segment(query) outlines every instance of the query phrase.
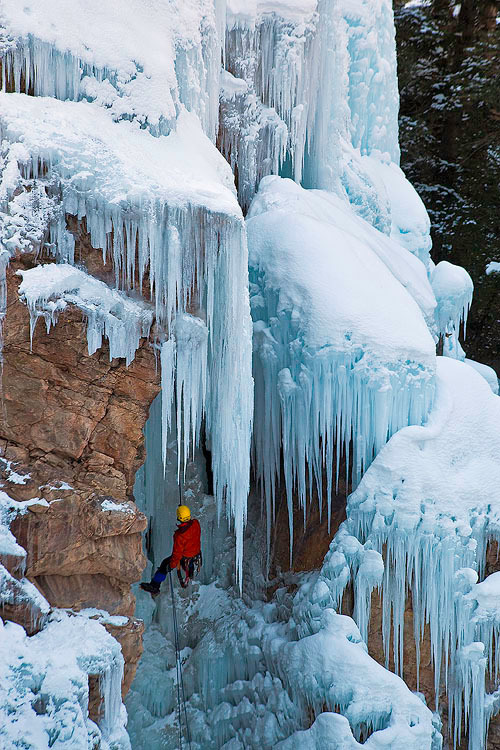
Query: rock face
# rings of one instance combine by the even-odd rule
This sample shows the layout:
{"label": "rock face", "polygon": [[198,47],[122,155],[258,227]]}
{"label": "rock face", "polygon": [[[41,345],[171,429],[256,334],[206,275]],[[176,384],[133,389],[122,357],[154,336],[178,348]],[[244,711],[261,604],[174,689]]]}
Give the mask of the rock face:
{"label": "rock face", "polygon": [[[11,530],[27,553],[25,574],[53,606],[80,609],[92,607],[128,617],[126,626],[106,626],[121,643],[126,661],[124,692],[129,688],[142,648],[142,624],[131,618],[135,607],[130,584],[140,579],[145,563],[140,535],[148,523],[133,502],[133,485],[136,471],[145,459],[143,429],[151,403],[160,389],[154,351],[145,339],[128,369],[123,359],[110,361],[106,346],[90,358],[87,352],[85,323],[79,310],[67,308],[48,335],[42,320],[37,323],[30,350],[30,323],[28,309],[19,302],[17,289],[21,279],[15,271],[34,265],[35,257],[26,254],[11,262],[7,270],[7,312],[3,328],[4,336],[0,446],[2,488],[15,500],[32,502],[11,524]],[[81,241],[85,234],[80,231],[80,255],[100,254]],[[16,620],[15,611],[2,614]],[[88,255],[94,265],[100,264],[92,255]]]}

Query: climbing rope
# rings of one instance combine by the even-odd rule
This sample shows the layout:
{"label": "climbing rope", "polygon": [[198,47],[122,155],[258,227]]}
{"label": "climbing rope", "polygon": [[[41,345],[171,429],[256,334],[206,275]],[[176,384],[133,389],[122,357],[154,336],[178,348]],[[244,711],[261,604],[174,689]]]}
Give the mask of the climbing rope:
{"label": "climbing rope", "polygon": [[191,738],[186,707],[186,703],[183,679],[179,642],[179,635],[176,611],[175,602],[174,590],[171,572],[169,568],[169,575],[172,603],[174,639],[176,655],[177,697],[178,720],[179,728],[179,740],[180,750],[183,748],[182,721],[182,714],[184,714],[184,720],[186,731],[188,746],[189,750],[191,750]]}

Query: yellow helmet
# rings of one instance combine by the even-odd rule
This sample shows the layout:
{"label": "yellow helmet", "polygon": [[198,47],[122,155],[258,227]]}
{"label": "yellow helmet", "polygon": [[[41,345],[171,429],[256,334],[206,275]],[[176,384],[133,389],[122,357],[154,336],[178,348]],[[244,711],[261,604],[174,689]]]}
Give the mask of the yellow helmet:
{"label": "yellow helmet", "polygon": [[177,520],[180,522],[185,522],[190,520],[190,510],[188,506],[184,505],[179,505],[177,509]]}

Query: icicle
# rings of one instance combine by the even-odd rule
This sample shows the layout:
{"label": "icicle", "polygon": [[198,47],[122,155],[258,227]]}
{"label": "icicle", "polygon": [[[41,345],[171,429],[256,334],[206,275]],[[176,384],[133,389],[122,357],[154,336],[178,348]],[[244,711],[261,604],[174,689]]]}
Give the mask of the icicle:
{"label": "icicle", "polygon": [[176,345],[175,340],[171,338],[161,346],[161,403],[162,425],[161,433],[162,451],[162,455],[164,471],[166,471],[167,449],[172,412],[172,406],[174,398],[174,382],[176,355]]}
{"label": "icicle", "polygon": [[[176,19],[174,14],[165,25],[165,56],[156,65],[136,59],[125,43],[122,58],[111,55],[109,59],[116,65],[116,69],[106,64],[106,54],[99,47],[99,40],[82,32],[82,57],[63,48],[65,44],[56,38],[53,44],[36,37],[37,29],[17,39],[15,44],[9,45],[3,57],[2,72],[3,90],[8,86],[16,92],[32,93],[37,97],[53,97],[57,99],[75,101],[90,100],[108,108],[116,119],[136,119],[142,128],[146,126],[154,136],[168,135],[175,127],[176,116],[180,110],[180,103],[198,115],[206,134],[214,141],[217,133],[219,97],[219,75],[223,41],[221,24],[224,14],[223,4],[218,1],[211,14],[206,7],[200,7],[197,22],[191,27],[175,29]],[[159,103],[155,92],[159,85],[163,91],[163,98]],[[165,21],[158,8],[159,15],[153,16],[153,21]],[[92,54],[99,62],[92,62]],[[64,17],[57,21],[64,24]]]}
{"label": "icicle", "polygon": [[30,317],[30,338],[32,343],[34,330],[39,317],[44,317],[48,333],[68,304],[73,304],[81,309],[87,320],[87,331],[88,351],[90,356],[101,347],[103,336],[109,340],[110,359],[117,357],[124,357],[128,366],[133,359],[143,337],[148,338],[153,316],[152,312],[145,304],[133,301],[120,292],[110,289],[107,285],[70,265],[64,263],[38,266],[32,269],[17,272],[22,276],[23,280],[19,288],[19,296],[28,306]]}
{"label": "icicle", "polygon": [[100,727],[103,733],[105,739],[112,739],[114,733],[117,727],[121,724],[120,717],[122,705],[121,690],[124,667],[124,659],[120,652],[109,666],[108,664],[100,677],[101,694],[103,699],[103,717],[100,723]]}

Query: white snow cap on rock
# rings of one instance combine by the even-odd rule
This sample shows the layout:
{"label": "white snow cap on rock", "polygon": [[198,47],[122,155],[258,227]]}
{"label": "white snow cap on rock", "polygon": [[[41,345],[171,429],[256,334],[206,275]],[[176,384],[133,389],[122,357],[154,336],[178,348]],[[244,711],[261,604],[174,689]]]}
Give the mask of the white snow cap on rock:
{"label": "white snow cap on rock", "polygon": [[31,160],[39,159],[45,167],[49,162],[51,171],[68,182],[68,189],[73,188],[75,209],[89,197],[104,200],[118,208],[127,201],[139,208],[141,203],[155,198],[166,201],[172,206],[184,206],[190,202],[214,210],[224,211],[239,216],[240,212],[235,199],[234,178],[225,160],[205,136],[196,117],[184,110],[180,113],[175,133],[156,138],[132,122],[115,123],[106,111],[88,102],[60,102],[55,99],[0,93],[0,130],[2,137],[13,144],[22,143],[23,148],[17,160],[27,168]]}
{"label": "white snow cap on rock", "polygon": [[168,0],[108,0],[73,0],[69,3],[63,0],[2,0],[2,24],[17,44],[7,53],[3,70],[4,81],[12,78],[17,92],[21,92],[21,69],[26,75],[26,90],[32,85],[36,96],[53,96],[59,99],[89,99],[108,109],[115,120],[134,119],[157,135],[170,131],[183,104],[199,116],[206,133],[215,140],[218,100],[218,83],[222,40],[222,6],[211,0],[173,3]]}
{"label": "white snow cap on rock", "polygon": [[127,365],[133,360],[142,337],[148,337],[153,318],[152,307],[139,300],[135,301],[127,297],[124,293],[111,289],[104,283],[71,265],[54,263],[35,267],[25,271],[17,271],[23,279],[18,291],[20,299],[26,303],[30,312],[31,330],[31,338],[38,318],[44,317],[48,333],[51,326],[57,323],[58,315],[69,305],[74,305],[82,311],[87,319],[88,355],[94,354],[102,345],[103,336],[109,340],[109,358],[125,357]]}
{"label": "white snow cap on rock", "polygon": [[319,467],[326,466],[329,498],[333,487],[334,443],[339,447],[336,456],[337,481],[343,445],[348,453],[351,436],[354,445],[353,478],[355,483],[380,448],[395,430],[412,423],[420,424],[426,417],[432,400],[436,345],[426,323],[433,324],[435,302],[423,262],[352,212],[348,203],[326,191],[305,190],[291,180],[270,176],[263,179],[247,218],[252,308],[254,323],[254,376],[256,384],[255,442],[258,472],[266,490],[269,523],[282,445],[291,525],[293,488],[297,487],[300,505],[305,508],[306,472],[312,468],[319,489],[322,481]]}
{"label": "white snow cap on rock", "polygon": [[[98,622],[57,609],[42,631],[29,638],[21,626],[0,620],[0,746],[9,750],[45,750],[56,747],[61,750],[70,750],[98,746],[105,750],[130,750],[130,743],[125,729],[126,713],[121,700],[121,685],[124,663],[120,645]],[[103,716],[99,727],[88,718],[88,675],[99,675],[103,699]]]}

